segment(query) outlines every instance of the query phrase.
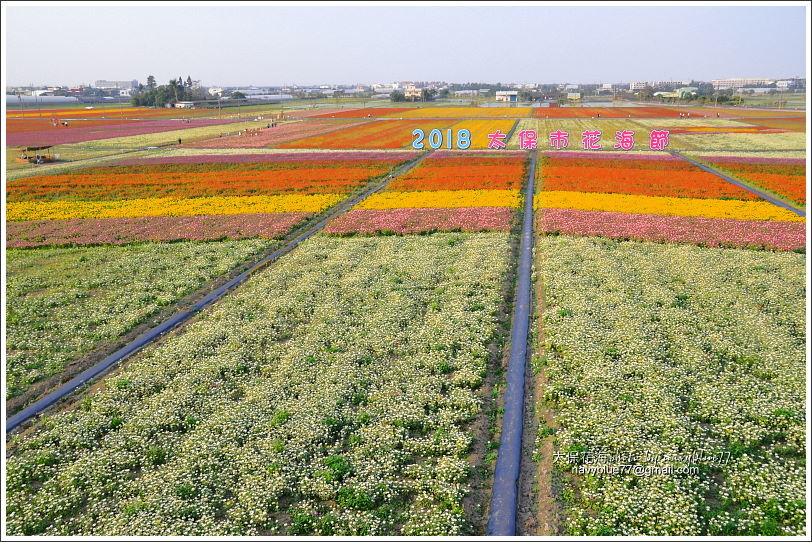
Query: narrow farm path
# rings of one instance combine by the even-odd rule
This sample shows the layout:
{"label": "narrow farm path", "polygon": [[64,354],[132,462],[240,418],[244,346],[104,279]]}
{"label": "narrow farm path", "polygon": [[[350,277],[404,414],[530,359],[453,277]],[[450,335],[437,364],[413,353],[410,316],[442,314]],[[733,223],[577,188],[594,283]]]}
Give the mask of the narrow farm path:
{"label": "narrow farm path", "polygon": [[[142,349],[183,323],[208,306],[226,296],[256,273],[265,268],[323,229],[330,220],[347,211],[371,195],[384,189],[393,178],[404,174],[416,166],[432,152],[428,152],[397,168],[382,180],[356,195],[346,199],[325,213],[320,220],[308,226],[282,246],[253,264],[245,271],[211,291],[192,305],[181,308],[166,320],[139,335],[125,345],[18,412],[7,418],[6,425],[7,435],[26,422],[37,416],[75,391],[101,376],[126,358]],[[201,290],[210,289],[214,280]]]}
{"label": "narrow farm path", "polygon": [[504,403],[504,412],[500,443],[495,471],[487,531],[487,536],[511,536],[516,534],[518,496],[518,485],[522,455],[522,439],[524,423],[525,381],[531,308],[531,282],[533,246],[533,210],[537,156],[535,152],[531,159],[525,191],[525,204],[519,256],[517,286],[511,326],[511,344]]}

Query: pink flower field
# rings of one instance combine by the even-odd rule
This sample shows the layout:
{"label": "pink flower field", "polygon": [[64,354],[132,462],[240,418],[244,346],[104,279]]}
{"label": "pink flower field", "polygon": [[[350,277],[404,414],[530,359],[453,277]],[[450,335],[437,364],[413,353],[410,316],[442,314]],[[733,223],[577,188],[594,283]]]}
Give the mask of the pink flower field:
{"label": "pink flower field", "polygon": [[328,133],[332,131],[364,124],[366,121],[349,122],[345,120],[327,119],[306,121],[284,124],[274,127],[261,129],[254,135],[231,136],[214,138],[183,145],[183,147],[198,148],[261,148],[306,137]]}
{"label": "pink flower field", "polygon": [[229,215],[169,216],[122,218],[45,220],[18,222],[7,222],[7,246],[11,248],[24,248],[44,246],[123,244],[138,242],[204,241],[224,239],[267,238],[280,238],[300,222],[314,213],[289,212],[285,213],[266,213]]}
{"label": "pink flower field", "polygon": [[18,146],[25,145],[32,146],[68,144],[103,139],[138,135],[232,123],[237,121],[233,119],[189,119],[185,122],[181,119],[167,119],[165,120],[149,120],[111,121],[109,125],[101,126],[97,125],[70,127],[56,127],[43,130],[10,133],[6,135],[6,146]]}
{"label": "pink flower field", "polygon": [[461,231],[468,232],[491,231],[510,231],[514,210],[507,207],[477,207],[475,208],[405,208],[378,210],[374,209],[355,209],[337,218],[328,224],[323,232],[335,235],[366,234],[402,234],[425,233],[439,231]]}
{"label": "pink flower field", "polygon": [[558,233],[577,236],[598,236],[649,241],[698,244],[723,247],[748,247],[784,250],[793,250],[805,247],[805,224],[801,222],[786,222],[655,215],[567,209],[551,209],[543,208],[538,219],[539,233]]}

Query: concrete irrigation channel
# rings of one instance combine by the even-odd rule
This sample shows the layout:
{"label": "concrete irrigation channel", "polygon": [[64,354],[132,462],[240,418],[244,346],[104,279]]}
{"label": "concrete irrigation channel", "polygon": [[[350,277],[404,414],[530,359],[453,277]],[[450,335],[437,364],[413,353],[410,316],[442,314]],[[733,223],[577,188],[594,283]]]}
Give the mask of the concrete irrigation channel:
{"label": "concrete irrigation channel", "polygon": [[671,154],[692,164],[707,172],[717,176],[730,183],[740,187],[756,195],[773,204],[788,210],[802,217],[805,217],[805,211],[778,199],[758,189],[735,179],[697,161],[683,155],[676,151],[670,151]]}
{"label": "concrete irrigation channel", "polygon": [[137,337],[99,362],[83,371],[70,380],[8,418],[6,420],[6,431],[7,435],[22,424],[30,420],[86,384],[102,376],[109,370],[128,357],[154,342],[207,307],[230,293],[256,273],[265,268],[323,229],[330,220],[344,213],[371,195],[384,189],[393,178],[405,174],[433,152],[431,151],[423,154],[392,172],[386,178],[355,196],[345,200],[326,213],[320,220],[307,228],[285,245],[264,258],[245,271],[209,293],[191,306],[183,308],[167,319]]}
{"label": "concrete irrigation channel", "polygon": [[512,536],[516,534],[519,478],[520,472],[524,421],[525,379],[528,350],[528,340],[531,315],[531,279],[532,267],[535,175],[537,156],[534,152],[531,159],[525,193],[525,204],[519,254],[517,287],[511,326],[511,344],[507,377],[507,384],[504,396],[504,412],[500,442],[495,471],[487,530],[487,536]]}

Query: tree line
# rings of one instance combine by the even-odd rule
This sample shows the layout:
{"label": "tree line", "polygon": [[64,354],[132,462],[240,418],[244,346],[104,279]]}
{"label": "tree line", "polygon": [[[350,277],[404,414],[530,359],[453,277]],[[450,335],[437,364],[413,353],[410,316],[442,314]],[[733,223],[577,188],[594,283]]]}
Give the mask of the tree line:
{"label": "tree line", "polygon": [[205,92],[201,89],[192,88],[194,83],[189,75],[185,80],[181,77],[174,79],[170,79],[167,85],[157,85],[154,75],[148,75],[146,85],[140,84],[131,97],[131,104],[137,106],[146,106],[163,107],[168,103],[182,101],[204,100],[208,98]]}

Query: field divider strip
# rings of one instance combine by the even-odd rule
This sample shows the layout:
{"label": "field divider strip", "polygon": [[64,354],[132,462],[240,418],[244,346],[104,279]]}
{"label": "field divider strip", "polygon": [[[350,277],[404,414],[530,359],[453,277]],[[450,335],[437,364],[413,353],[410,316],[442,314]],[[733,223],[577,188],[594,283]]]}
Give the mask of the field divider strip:
{"label": "field divider strip", "polygon": [[677,151],[673,150],[670,153],[675,156],[695,165],[704,171],[715,175],[728,182],[744,189],[768,201],[773,204],[788,210],[802,217],[805,217],[805,211],[795,207],[747,184],[741,182],[735,179],[699,162],[683,155]]}
{"label": "field divider strip", "polygon": [[512,536],[516,535],[518,488],[521,461],[524,408],[525,380],[531,312],[531,283],[533,240],[533,215],[537,154],[532,154],[525,194],[525,205],[519,255],[517,287],[511,327],[511,344],[504,403],[502,427],[494,478],[486,536]]}
{"label": "field divider strip", "polygon": [[405,174],[433,152],[431,151],[421,155],[387,175],[382,181],[353,197],[349,198],[338,204],[326,213],[324,217],[286,244],[190,306],[181,308],[173,315],[161,323],[140,335],[127,344],[23,409],[6,419],[6,431],[7,435],[17,427],[41,413],[46,409],[105,372],[129,356],[139,351],[216,301],[220,299],[249,279],[252,275],[266,267],[323,229],[329,221],[347,211],[371,195],[384,189],[393,178]]}
{"label": "field divider strip", "polygon": [[505,139],[505,143],[509,143],[517,129],[519,125],[519,123],[521,119],[516,119],[511,129],[508,133]]}

